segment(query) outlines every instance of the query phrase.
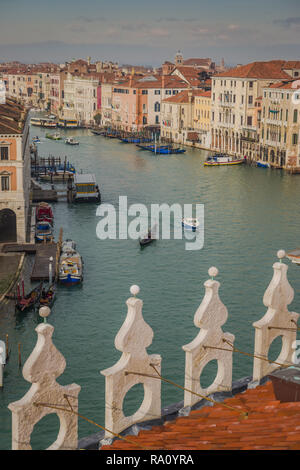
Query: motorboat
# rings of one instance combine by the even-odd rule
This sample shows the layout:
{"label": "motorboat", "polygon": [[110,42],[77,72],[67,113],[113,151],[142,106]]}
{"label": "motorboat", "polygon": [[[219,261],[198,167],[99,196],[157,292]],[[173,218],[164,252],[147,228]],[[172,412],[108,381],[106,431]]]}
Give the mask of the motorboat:
{"label": "motorboat", "polygon": [[296,249],[286,254],[286,256],[292,263],[297,265],[300,266],[300,249]]}
{"label": "motorboat", "polygon": [[233,157],[226,154],[216,154],[208,157],[204,163],[204,166],[211,166],[230,165],[235,165],[244,163],[244,159],[236,159]]}
{"label": "motorboat", "polygon": [[37,143],[41,143],[41,142],[38,136],[37,136],[33,138],[32,141],[35,145]]}
{"label": "motorboat", "polygon": [[77,141],[72,137],[68,138],[65,141],[66,144],[73,145],[79,145],[79,142]]}
{"label": "motorboat", "polygon": [[62,251],[59,262],[59,274],[58,278],[60,283],[66,285],[73,285],[80,284],[83,279],[83,264],[81,255],[76,251],[76,245],[72,240],[68,240],[67,243],[62,245]]}
{"label": "motorboat", "polygon": [[46,138],[53,140],[61,140],[62,138],[60,134],[58,133],[51,134],[47,133],[46,136]]}
{"label": "motorboat", "polygon": [[36,223],[35,238],[37,242],[47,242],[52,240],[53,238],[53,231],[51,223],[47,221],[39,221]]}
{"label": "motorboat", "polygon": [[185,229],[189,230],[196,231],[199,226],[199,222],[198,219],[194,218],[183,218],[182,221],[182,227]]}

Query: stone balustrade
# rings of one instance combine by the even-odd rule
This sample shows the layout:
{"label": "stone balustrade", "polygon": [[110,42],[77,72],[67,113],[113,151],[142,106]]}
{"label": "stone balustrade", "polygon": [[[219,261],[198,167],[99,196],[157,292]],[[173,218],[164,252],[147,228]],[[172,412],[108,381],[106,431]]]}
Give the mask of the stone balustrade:
{"label": "stone balustrade", "polygon": [[[134,424],[161,418],[161,384],[164,379],[161,375],[161,357],[156,354],[148,355],[147,350],[153,339],[153,332],[142,316],[143,301],[137,297],[140,290],[138,286],[132,286],[130,290],[132,295],[127,301],[127,315],[115,339],[115,346],[122,354],[118,362],[110,368],[100,371],[105,377],[105,439],[111,439]],[[56,380],[64,371],[66,364],[64,357],[55,347],[52,341],[53,326],[45,322],[38,325],[36,329],[38,336],[36,346],[24,365],[23,376],[32,386],[22,399],[8,405],[12,415],[12,449],[19,450],[31,449],[30,438],[35,425],[45,416],[50,413],[56,413],[61,421],[57,439],[48,449],[76,449],[78,445],[78,397],[81,387],[75,384],[64,386],[59,385]],[[228,317],[228,310],[219,297],[220,283],[214,279],[219,271],[213,267],[208,271],[211,278],[204,283],[205,293],[202,301],[194,316],[194,325],[201,330],[192,342],[182,347],[186,354],[185,377],[184,392],[184,409],[190,408],[214,392],[230,392],[232,388],[232,376],[233,352],[238,352],[234,347],[234,334],[223,332],[222,328]],[[287,279],[288,266],[282,262],[286,252],[280,250],[277,254],[280,261],[273,265],[273,277],[264,295],[263,302],[268,309],[262,319],[254,323],[255,333],[255,350],[253,356],[253,380],[250,386],[255,386],[265,377],[278,367],[292,365],[293,359],[299,314],[288,311],[288,306],[293,300],[294,292]],[[135,384],[142,384],[144,388],[144,397],[140,408],[131,416],[125,416],[123,409],[124,397]],[[218,364],[217,376],[208,388],[201,388],[201,375],[206,365],[215,359]],[[271,344],[278,337],[282,337],[282,348],[277,360],[272,362],[268,360],[268,354]],[[51,311],[46,307],[42,307],[39,314],[46,318]]]}

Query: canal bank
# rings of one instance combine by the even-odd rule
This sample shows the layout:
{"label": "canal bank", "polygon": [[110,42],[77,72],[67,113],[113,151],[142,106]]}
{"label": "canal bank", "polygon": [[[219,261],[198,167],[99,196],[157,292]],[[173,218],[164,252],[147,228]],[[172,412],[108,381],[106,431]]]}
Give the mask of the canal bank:
{"label": "canal bank", "polygon": [[[149,207],[153,203],[203,203],[205,210],[205,237],[203,250],[191,252],[185,251],[185,240],[160,240],[142,250],[136,240],[98,240],[96,230],[99,219],[96,215],[97,205],[68,205],[64,200],[53,204],[56,241],[60,227],[64,227],[64,238],[74,239],[84,260],[84,281],[81,287],[72,288],[58,287],[57,298],[48,321],[55,327],[53,342],[66,358],[67,366],[63,375],[58,379],[61,384],[78,383],[82,387],[79,397],[79,413],[104,426],[104,380],[99,371],[113,365],[121,355],[114,347],[114,339],[124,320],[129,286],[139,284],[144,305],[144,317],[154,331],[154,340],[149,352],[161,354],[163,376],[183,385],[185,360],[182,345],[189,343],[198,331],[193,324],[194,314],[202,299],[208,267],[215,266],[219,267],[220,297],[228,309],[228,320],[223,329],[236,335],[236,348],[253,353],[254,343],[253,322],[260,318],[266,310],[261,299],[272,275],[272,267],[277,249],[291,250],[298,246],[300,189],[296,176],[290,176],[279,171],[265,170],[247,166],[215,168],[204,168],[203,163],[208,153],[200,150],[188,149],[184,155],[158,156],[140,150],[135,145],[122,143],[91,134],[88,130],[68,131],[63,135],[74,136],[80,141],[79,147],[71,148],[62,142],[48,142],[44,137],[44,131],[34,129],[31,135],[40,135],[39,155],[67,156],[79,171],[94,173],[101,190],[102,202],[118,206],[119,196],[127,195],[129,204],[140,202]],[[22,364],[35,347],[36,339],[35,329],[40,320],[34,311],[17,318],[12,308],[2,309],[0,315],[0,329],[2,338],[9,333],[11,356],[4,373],[4,386],[0,398],[0,413],[2,424],[0,434],[1,449],[11,449],[11,416],[7,404],[21,398],[31,385],[23,379],[18,364],[18,343],[22,344]],[[56,438],[57,428],[56,417],[50,416],[36,426],[33,437],[33,448],[45,448]],[[246,357],[233,356],[233,379],[237,380],[252,373],[252,360]],[[289,264],[288,278],[295,291],[295,298],[289,310],[300,311],[299,269]],[[182,392],[163,384],[163,407],[182,400]],[[126,398],[125,408],[129,414],[138,408],[142,395],[141,390],[133,389]],[[79,439],[97,432],[94,426],[79,420]],[[30,274],[32,270],[32,257],[28,255],[24,272],[26,290],[30,289]],[[216,370],[214,364],[205,371],[207,383],[212,383]]]}

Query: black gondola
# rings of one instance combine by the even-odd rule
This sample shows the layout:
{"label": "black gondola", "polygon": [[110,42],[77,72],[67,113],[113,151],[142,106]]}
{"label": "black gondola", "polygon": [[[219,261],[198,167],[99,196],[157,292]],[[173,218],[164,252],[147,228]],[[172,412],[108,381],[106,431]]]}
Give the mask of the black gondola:
{"label": "black gondola", "polygon": [[56,288],[55,283],[52,283],[49,287],[48,289],[42,289],[41,294],[39,301],[39,307],[41,307],[45,306],[50,307],[53,305],[55,298],[56,292]]}
{"label": "black gondola", "polygon": [[26,295],[20,296],[20,294],[17,294],[16,299],[16,303],[15,307],[19,312],[23,312],[32,308],[39,302],[42,290],[43,282],[42,282]]}
{"label": "black gondola", "polygon": [[153,242],[156,238],[152,236],[152,232],[153,231],[149,230],[148,235],[144,238],[140,239],[139,244],[140,242],[140,246],[145,246]]}

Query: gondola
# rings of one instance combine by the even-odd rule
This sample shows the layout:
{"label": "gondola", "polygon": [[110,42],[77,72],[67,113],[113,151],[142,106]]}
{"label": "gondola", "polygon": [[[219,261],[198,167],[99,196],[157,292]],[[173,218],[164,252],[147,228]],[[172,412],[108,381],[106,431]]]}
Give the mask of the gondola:
{"label": "gondola", "polygon": [[50,307],[53,305],[55,298],[56,292],[56,288],[55,283],[52,283],[49,287],[48,289],[42,289],[41,294],[39,301],[39,307],[41,307],[45,306]]}
{"label": "gondola", "polygon": [[18,292],[16,300],[16,304],[15,307],[17,311],[22,312],[23,312],[32,308],[36,306],[40,299],[41,294],[42,290],[43,282],[42,282],[26,295],[21,296],[19,290],[19,285],[18,288]]}
{"label": "gondola", "polygon": [[148,245],[154,241],[155,240],[156,240],[155,232],[156,224],[155,224],[152,230],[149,230],[147,236],[144,236],[146,237],[140,239],[139,242],[141,247]]}

